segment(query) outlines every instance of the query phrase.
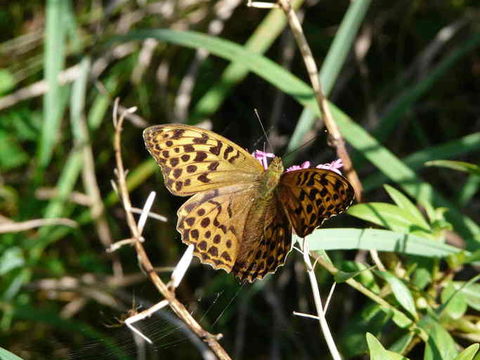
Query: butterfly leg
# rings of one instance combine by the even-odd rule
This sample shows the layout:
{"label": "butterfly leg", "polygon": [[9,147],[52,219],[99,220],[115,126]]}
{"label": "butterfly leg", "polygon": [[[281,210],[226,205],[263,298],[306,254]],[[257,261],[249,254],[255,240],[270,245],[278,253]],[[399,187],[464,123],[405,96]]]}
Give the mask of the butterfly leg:
{"label": "butterfly leg", "polygon": [[168,305],[168,300],[163,300],[158,303],[147,309],[128,318],[124,321],[128,328],[135,334],[139,336],[144,340],[150,344],[153,344],[153,342],[137,328],[133,324],[146,318],[150,317],[155,312],[160,310],[164,307]]}

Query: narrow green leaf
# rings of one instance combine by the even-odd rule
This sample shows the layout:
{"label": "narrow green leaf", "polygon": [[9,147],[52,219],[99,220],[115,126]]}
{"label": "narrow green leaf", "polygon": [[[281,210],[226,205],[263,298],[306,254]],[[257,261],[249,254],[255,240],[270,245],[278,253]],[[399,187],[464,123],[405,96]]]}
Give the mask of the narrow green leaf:
{"label": "narrow green leaf", "polygon": [[375,336],[370,333],[367,333],[366,336],[368,346],[370,355],[370,360],[407,360],[409,359],[401,355],[385,349],[381,343],[377,340]]}
{"label": "narrow green leaf", "polygon": [[[459,252],[463,250],[432,240],[413,235],[409,235],[386,230],[374,229],[366,229],[344,228],[342,229],[319,229],[315,231],[306,238],[309,242],[309,247],[312,251],[321,250],[350,250],[357,249],[395,252],[412,255],[418,255],[428,257],[445,257]],[[296,235],[294,239],[299,239]]]}
{"label": "narrow green leaf", "polygon": [[[461,138],[457,139],[434,146],[429,147],[421,150],[401,159],[402,162],[412,169],[418,169],[424,166],[425,162],[432,160],[450,158],[456,157],[476,151],[480,150],[480,132],[467,135]],[[365,191],[369,191],[378,187],[388,181],[388,177],[381,173],[378,172],[361,180]]]}
{"label": "narrow green leaf", "polygon": [[12,353],[3,348],[0,347],[0,360],[23,360],[23,359]]}
{"label": "narrow green leaf", "polygon": [[352,277],[356,277],[359,282],[369,289],[376,293],[380,292],[380,289],[376,282],[376,278],[371,270],[375,267],[368,267],[361,263],[353,261],[342,261],[340,267],[342,275],[339,275],[339,278],[337,278],[338,273],[334,275],[335,281],[340,282],[348,280],[348,278]]}
{"label": "narrow green leaf", "polygon": [[395,205],[384,203],[371,202],[369,203],[365,203],[354,205],[348,209],[347,213],[350,215],[386,228],[397,232],[410,233],[412,232],[415,221],[414,217],[410,215],[407,211]]}
{"label": "narrow green leaf", "polygon": [[452,283],[449,283],[443,290],[441,294],[441,300],[444,307],[442,311],[446,313],[453,319],[458,319],[462,317],[465,313],[467,309],[468,305],[464,295],[461,291],[456,289]]}
{"label": "narrow green leaf", "polygon": [[454,340],[446,329],[434,319],[430,316],[426,316],[419,322],[419,326],[421,326],[429,336],[425,349],[424,356],[424,360],[450,360],[458,355],[457,347]]}
{"label": "narrow green leaf", "polygon": [[406,211],[411,215],[411,219],[415,220],[415,224],[422,228],[426,230],[430,229],[430,227],[421,213],[415,205],[403,194],[399,191],[388,185],[383,186],[387,192],[394,202],[402,209]]}
{"label": "narrow green leaf", "polygon": [[401,306],[416,319],[418,318],[414,300],[412,295],[410,291],[403,281],[398,278],[392,274],[388,272],[384,271],[375,271],[375,273],[382,277],[390,286],[393,294],[396,299]]}
{"label": "narrow green leaf", "polygon": [[10,271],[14,269],[22,266],[25,264],[25,260],[22,251],[21,247],[11,247],[6,250],[1,254],[0,259],[0,275],[3,275]]}
{"label": "narrow green leaf", "polygon": [[465,300],[469,306],[478,311],[480,311],[480,284],[474,283],[470,284],[466,284],[466,282],[457,281],[452,283],[455,289],[460,291],[463,295]]}
{"label": "narrow green leaf", "polygon": [[397,353],[404,353],[408,348],[411,343],[415,337],[415,335],[413,332],[409,332],[403,336],[396,341],[395,342],[395,343],[390,346],[389,350],[394,352]]}
{"label": "narrow green leaf", "polygon": [[46,17],[45,47],[44,60],[44,65],[45,79],[48,85],[48,90],[44,96],[44,120],[42,126],[39,151],[38,155],[40,166],[44,167],[50,161],[55,143],[58,137],[58,131],[60,123],[62,108],[60,93],[60,86],[58,80],[59,75],[64,66],[64,58],[66,23],[62,20],[66,10],[67,2],[62,0],[47,0]]}
{"label": "narrow green leaf", "polygon": [[465,349],[452,360],[473,360],[478,351],[479,347],[479,344],[477,343],[471,345]]}
{"label": "narrow green leaf", "polygon": [[457,200],[460,206],[466,206],[471,200],[478,191],[480,187],[480,177],[475,175],[470,175],[458,194],[458,200]]}
{"label": "narrow green leaf", "polygon": [[470,173],[470,174],[479,176],[480,174],[480,166],[473,164],[465,162],[460,161],[444,160],[436,160],[432,161],[429,161],[424,164],[427,166],[431,166],[442,167],[451,169]]}

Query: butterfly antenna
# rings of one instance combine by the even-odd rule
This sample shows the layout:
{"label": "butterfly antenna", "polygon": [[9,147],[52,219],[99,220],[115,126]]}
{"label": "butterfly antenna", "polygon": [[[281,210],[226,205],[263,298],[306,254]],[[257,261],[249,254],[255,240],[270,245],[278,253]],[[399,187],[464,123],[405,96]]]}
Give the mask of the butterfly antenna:
{"label": "butterfly antenna", "polygon": [[257,110],[258,109],[254,109],[254,112],[260,125],[263,132],[265,136],[266,140],[272,151],[274,151],[273,145],[270,143],[268,135],[264,127],[259,114]]}
{"label": "butterfly antenna", "polygon": [[318,135],[317,135],[315,136],[314,136],[303,144],[297,148],[290,151],[282,156],[283,160],[288,164],[289,160],[292,158],[292,154],[293,154],[310,145],[318,138]]}

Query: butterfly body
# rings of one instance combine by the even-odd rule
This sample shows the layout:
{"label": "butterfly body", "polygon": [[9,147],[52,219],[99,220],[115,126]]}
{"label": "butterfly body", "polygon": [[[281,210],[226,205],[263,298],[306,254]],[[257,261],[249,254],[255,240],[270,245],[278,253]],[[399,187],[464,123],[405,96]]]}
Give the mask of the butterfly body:
{"label": "butterfly body", "polygon": [[273,159],[266,170],[259,161],[238,145],[211,131],[180,124],[150,126],[144,132],[144,139],[147,148],[161,168],[166,186],[174,195],[185,196],[193,195],[179,208],[177,228],[185,244],[195,244],[194,253],[202,262],[235,274],[237,278],[251,282],[275,271],[284,261],[291,248],[292,227],[299,236],[307,236],[326,219],[344,211],[353,200],[353,189],[346,179],[332,171],[320,169],[308,169],[286,172],[279,156]]}
{"label": "butterfly body", "polygon": [[275,191],[278,184],[281,176],[284,170],[284,167],[280,157],[275,157],[272,161],[268,167],[262,174],[262,178],[261,182],[262,186],[260,191],[265,195],[263,196],[269,196]]}

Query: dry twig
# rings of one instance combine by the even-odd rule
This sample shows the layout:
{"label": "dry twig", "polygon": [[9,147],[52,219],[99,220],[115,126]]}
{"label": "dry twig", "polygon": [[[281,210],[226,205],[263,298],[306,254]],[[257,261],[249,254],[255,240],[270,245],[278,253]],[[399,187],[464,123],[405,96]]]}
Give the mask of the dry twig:
{"label": "dry twig", "polygon": [[137,256],[140,265],[151,281],[168,303],[169,306],[173,311],[188,327],[193,332],[208,345],[211,350],[219,359],[224,360],[231,358],[228,354],[218,342],[222,335],[214,335],[203,329],[180,301],[176,298],[175,294],[160,278],[156,272],[143,246],[142,241],[141,232],[131,211],[132,205],[130,199],[126,182],[126,174],[121,155],[121,135],[123,122],[126,114],[123,112],[120,117],[117,117],[118,101],[116,101],[114,111],[114,124],[115,130],[114,145],[116,164],[115,172],[117,179],[117,186],[121,200],[126,213],[127,224],[130,230]]}
{"label": "dry twig", "polygon": [[318,74],[318,69],[315,62],[310,48],[303,32],[300,22],[291,5],[289,0],[278,0],[278,3],[287,16],[289,25],[296,40],[304,61],[316,99],[320,109],[325,125],[328,130],[331,144],[336,149],[337,155],[342,161],[345,173],[347,177],[353,185],[356,195],[357,201],[361,202],[362,186],[357,174],[352,165],[350,157],[346,149],[345,142],[333,117],[330,111],[327,100],[322,90]]}
{"label": "dry twig", "polygon": [[58,225],[62,225],[72,227],[77,227],[77,223],[71,219],[65,218],[48,218],[44,219],[38,219],[30,220],[22,222],[6,222],[0,223],[0,233],[6,233],[19,232],[28,230],[44,226]]}

